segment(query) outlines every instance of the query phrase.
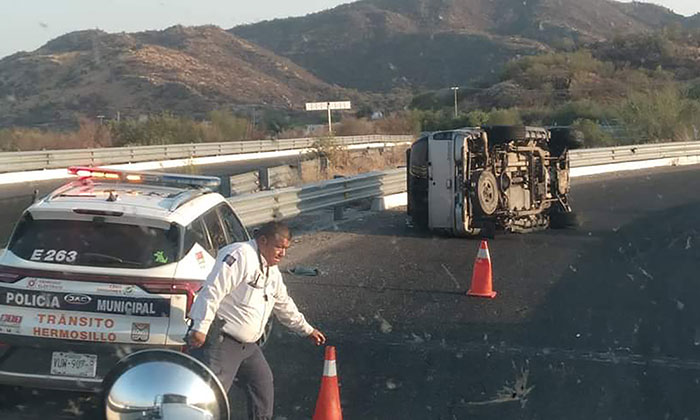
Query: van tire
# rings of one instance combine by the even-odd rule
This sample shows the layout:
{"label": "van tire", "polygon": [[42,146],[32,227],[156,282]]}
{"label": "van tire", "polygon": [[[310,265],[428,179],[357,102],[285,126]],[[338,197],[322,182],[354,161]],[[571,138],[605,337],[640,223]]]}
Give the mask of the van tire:
{"label": "van tire", "polygon": [[583,135],[580,131],[567,127],[556,127],[550,129],[551,137],[549,144],[550,153],[556,157],[560,157],[565,150],[575,150],[583,147]]}
{"label": "van tire", "polygon": [[479,211],[486,216],[492,216],[498,210],[500,202],[500,193],[498,181],[493,173],[489,171],[483,171],[479,176],[477,180],[476,192]]}
{"label": "van tire", "polygon": [[484,127],[489,139],[489,144],[500,144],[512,141],[519,141],[527,139],[527,131],[525,126],[494,125],[496,126],[490,126]]}

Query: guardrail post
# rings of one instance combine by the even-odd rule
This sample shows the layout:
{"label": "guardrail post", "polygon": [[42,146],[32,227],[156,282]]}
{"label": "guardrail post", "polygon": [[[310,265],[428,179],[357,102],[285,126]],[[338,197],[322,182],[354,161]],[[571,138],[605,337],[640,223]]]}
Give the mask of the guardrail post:
{"label": "guardrail post", "polygon": [[265,190],[269,190],[270,188],[270,172],[269,168],[261,168],[258,170],[259,176],[259,180],[260,190],[264,191]]}
{"label": "guardrail post", "polygon": [[232,194],[231,181],[231,176],[229,175],[225,175],[219,177],[221,181],[219,189],[219,193],[225,197],[230,197],[234,194]]}
{"label": "guardrail post", "polygon": [[329,165],[329,161],[327,156],[323,153],[320,153],[319,158],[319,165],[320,173],[326,173],[328,169]]}
{"label": "guardrail post", "polygon": [[[336,221],[340,221],[344,219],[344,206],[342,205],[337,205],[333,207],[334,213],[333,220]],[[345,177],[339,175],[335,175],[333,179],[340,179]],[[346,188],[347,186],[348,185],[343,186]]]}

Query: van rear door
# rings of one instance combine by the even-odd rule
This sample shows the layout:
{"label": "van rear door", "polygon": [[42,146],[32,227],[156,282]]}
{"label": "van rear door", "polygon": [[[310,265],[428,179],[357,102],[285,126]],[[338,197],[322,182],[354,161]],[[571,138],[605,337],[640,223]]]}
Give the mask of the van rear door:
{"label": "van rear door", "polygon": [[454,214],[455,200],[454,196],[455,180],[455,166],[453,137],[452,133],[441,132],[430,135],[428,148],[429,162],[429,228],[434,229],[447,229],[452,230],[454,226]]}

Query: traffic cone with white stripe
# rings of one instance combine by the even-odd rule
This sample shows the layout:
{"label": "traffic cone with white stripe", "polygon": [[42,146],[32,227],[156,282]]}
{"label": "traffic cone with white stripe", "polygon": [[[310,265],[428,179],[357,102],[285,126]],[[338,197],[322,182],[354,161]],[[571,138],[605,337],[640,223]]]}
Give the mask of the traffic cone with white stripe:
{"label": "traffic cone with white stripe", "polygon": [[325,352],[325,358],[323,375],[319,394],[314,414],[312,420],[342,420],[342,416],[338,381],[336,365],[336,352],[334,346],[327,346]]}
{"label": "traffic cone with white stripe", "polygon": [[482,240],[476,259],[473,270],[471,286],[466,295],[472,296],[490,298],[494,298],[497,293],[493,291],[492,272],[492,267],[487,242],[486,240]]}

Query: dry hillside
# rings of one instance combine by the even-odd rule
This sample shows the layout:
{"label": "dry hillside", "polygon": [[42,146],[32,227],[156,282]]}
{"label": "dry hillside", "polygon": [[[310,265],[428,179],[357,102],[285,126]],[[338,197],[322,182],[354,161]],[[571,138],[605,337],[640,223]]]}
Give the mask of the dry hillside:
{"label": "dry hillside", "polygon": [[469,81],[495,80],[503,64],[515,57],[555,50],[572,49],[581,44],[600,41],[621,35],[636,34],[660,29],[669,25],[700,26],[697,18],[685,18],[659,6],[642,3],[622,3],[604,0],[364,0],[305,17],[277,20],[233,28],[232,32],[287,57],[329,82],[365,90],[389,90],[398,86],[438,88]]}
{"label": "dry hillside", "polygon": [[128,34],[109,34],[99,31],[74,32],[53,40],[34,52],[14,54],[0,61],[0,98],[6,98],[0,104],[0,125],[34,125],[46,122],[73,121],[76,114],[113,116],[118,112],[127,117],[164,110],[198,116],[218,106],[253,104],[274,107],[300,109],[305,101],[319,97],[345,97],[341,89],[327,84],[292,62],[214,26],[185,28],[177,26],[166,30]]}

